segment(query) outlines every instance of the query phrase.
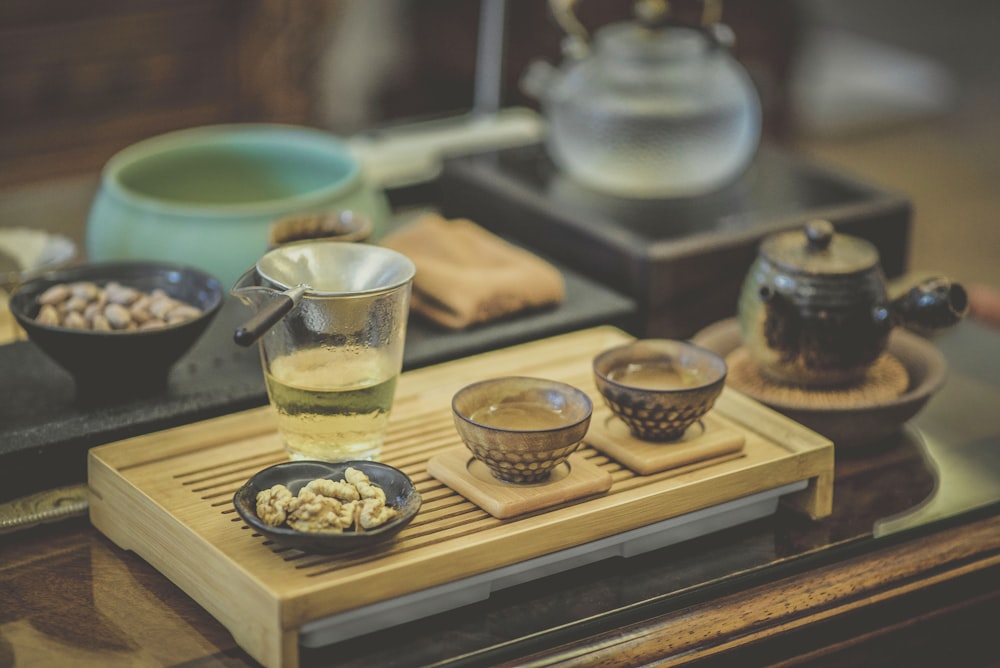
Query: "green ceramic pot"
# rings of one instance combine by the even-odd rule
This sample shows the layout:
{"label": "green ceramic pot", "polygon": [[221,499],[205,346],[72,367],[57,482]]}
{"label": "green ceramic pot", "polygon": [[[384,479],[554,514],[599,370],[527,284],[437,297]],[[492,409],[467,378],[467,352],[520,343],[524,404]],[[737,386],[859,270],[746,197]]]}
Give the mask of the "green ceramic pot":
{"label": "green ceramic pot", "polygon": [[351,210],[369,215],[374,225],[373,239],[381,235],[390,212],[384,193],[365,182],[360,162],[343,140],[317,129],[273,124],[236,124],[200,127],[168,133],[139,142],[111,157],[102,172],[100,186],[90,209],[85,239],[88,258],[95,261],[131,259],[182,262],[212,274],[229,287],[267,251],[267,231],[272,222],[292,214]]}

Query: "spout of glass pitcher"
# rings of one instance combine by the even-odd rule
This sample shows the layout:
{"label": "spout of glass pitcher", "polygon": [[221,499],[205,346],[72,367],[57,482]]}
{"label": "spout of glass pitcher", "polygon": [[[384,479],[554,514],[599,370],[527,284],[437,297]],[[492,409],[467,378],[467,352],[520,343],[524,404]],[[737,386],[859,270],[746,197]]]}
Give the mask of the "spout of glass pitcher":
{"label": "spout of glass pitcher", "polygon": [[284,293],[282,291],[269,287],[260,285],[260,275],[255,265],[242,274],[231,289],[231,294],[239,299],[243,303],[258,310],[267,306]]}
{"label": "spout of glass pitcher", "polygon": [[234,331],[234,341],[241,346],[248,346],[256,341],[297,305],[299,301],[310,289],[308,285],[301,284],[287,290],[279,290],[259,285],[260,278],[257,269],[253,268],[242,275],[231,290],[231,294],[253,308],[255,312],[252,317]]}

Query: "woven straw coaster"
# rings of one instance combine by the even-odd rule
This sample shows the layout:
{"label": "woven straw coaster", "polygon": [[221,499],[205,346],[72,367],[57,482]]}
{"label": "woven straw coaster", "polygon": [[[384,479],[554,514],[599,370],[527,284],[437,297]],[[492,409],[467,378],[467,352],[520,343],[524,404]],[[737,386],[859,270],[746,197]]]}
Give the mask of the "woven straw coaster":
{"label": "woven straw coaster", "polygon": [[813,409],[832,409],[862,407],[893,401],[906,391],[909,385],[909,375],[903,363],[890,353],[883,353],[872,365],[858,384],[842,387],[822,387],[814,388],[778,383],[765,376],[751,359],[747,349],[741,346],[725,357],[728,368],[727,384],[766,404]]}

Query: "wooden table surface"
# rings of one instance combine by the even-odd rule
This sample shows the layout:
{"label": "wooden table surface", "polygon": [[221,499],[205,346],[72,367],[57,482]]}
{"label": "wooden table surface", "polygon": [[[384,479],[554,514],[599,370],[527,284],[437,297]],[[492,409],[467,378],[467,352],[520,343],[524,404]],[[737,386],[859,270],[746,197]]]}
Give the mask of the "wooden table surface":
{"label": "wooden table surface", "polygon": [[[952,367],[947,386],[897,438],[861,453],[837,455],[833,515],[817,522],[786,512],[629,559],[611,559],[498,592],[487,601],[321,649],[302,649],[302,666],[515,665],[644,665],[656,660],[668,665],[856,665],[865,662],[887,665],[997,665],[994,622],[1000,612],[1000,464],[995,454],[1000,438],[999,334],[970,321],[938,340]],[[122,551],[80,517],[0,536],[0,666],[255,666],[223,627],[178,588],[136,555]]]}

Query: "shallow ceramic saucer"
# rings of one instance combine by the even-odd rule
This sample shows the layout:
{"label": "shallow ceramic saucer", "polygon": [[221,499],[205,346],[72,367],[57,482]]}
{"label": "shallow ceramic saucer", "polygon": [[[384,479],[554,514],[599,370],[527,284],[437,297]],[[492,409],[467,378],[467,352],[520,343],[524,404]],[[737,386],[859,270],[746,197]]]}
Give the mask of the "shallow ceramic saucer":
{"label": "shallow ceramic saucer", "polygon": [[46,271],[58,268],[67,264],[74,259],[77,253],[76,244],[67,237],[38,229],[23,227],[0,227],[0,289],[11,290],[20,284]]}
{"label": "shallow ceramic saucer", "polygon": [[[731,377],[729,383],[736,389],[832,440],[837,448],[855,448],[861,446],[871,446],[897,433],[907,421],[914,417],[943,385],[947,374],[947,363],[940,351],[927,339],[897,327],[890,336],[887,352],[893,356],[905,367],[909,380],[908,388],[895,398],[854,405],[829,406],[807,401],[778,400],[755,392],[750,388],[733,385]],[[743,345],[738,322],[734,317],[710,325],[697,333],[691,341],[726,357]]]}
{"label": "shallow ceramic saucer", "polygon": [[[421,505],[422,499],[409,477],[398,469],[383,463],[367,461],[353,461],[333,463],[304,460],[286,462],[264,469],[253,476],[235,493],[233,503],[239,515],[253,529],[278,544],[308,552],[329,554],[373,548],[394,536],[414,519]],[[256,499],[258,492],[282,483],[294,494],[311,481],[320,478],[343,480],[345,470],[350,467],[360,470],[368,476],[372,483],[382,488],[386,495],[386,504],[397,511],[396,517],[383,525],[362,532],[348,531],[337,533],[313,533],[298,531],[286,526],[273,527],[261,522],[256,511]]]}

